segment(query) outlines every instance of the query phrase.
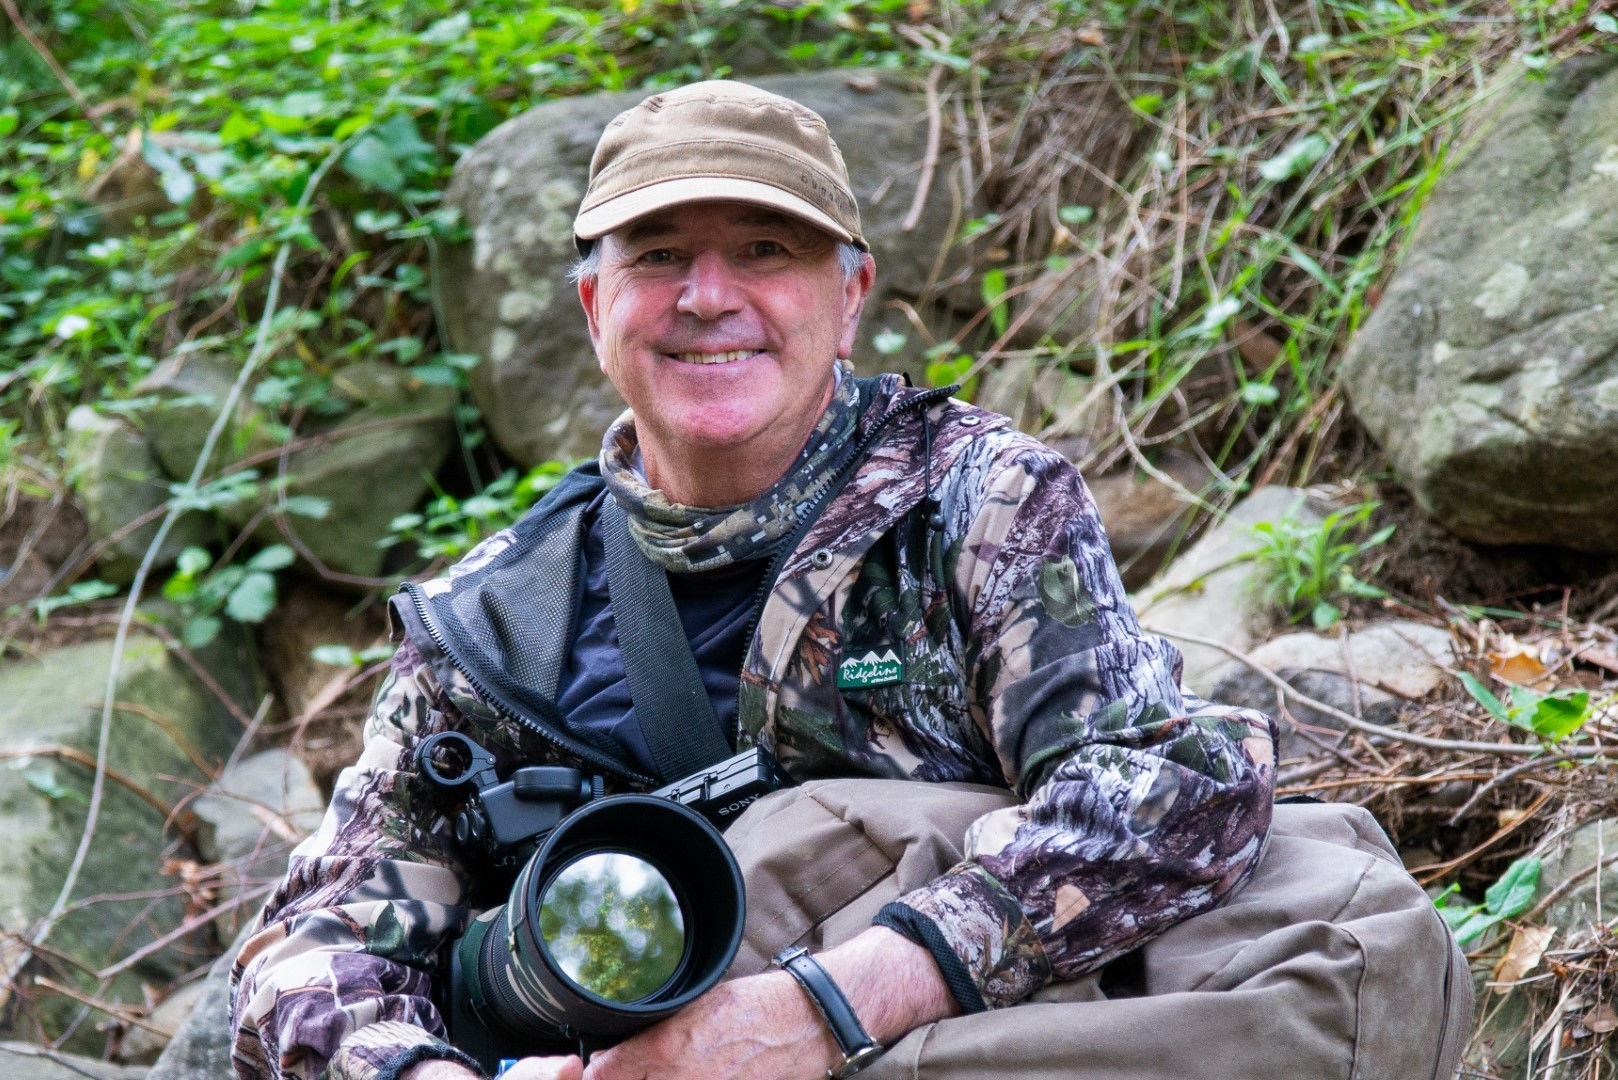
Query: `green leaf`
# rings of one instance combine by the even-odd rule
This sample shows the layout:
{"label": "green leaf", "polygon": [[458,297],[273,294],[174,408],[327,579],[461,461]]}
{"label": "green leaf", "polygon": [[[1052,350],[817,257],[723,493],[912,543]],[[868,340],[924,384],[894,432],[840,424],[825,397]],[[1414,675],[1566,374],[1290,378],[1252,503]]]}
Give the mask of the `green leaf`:
{"label": "green leaf", "polygon": [[1489,929],[1501,922],[1504,917],[1479,910],[1472,913],[1457,926],[1452,927],[1457,944],[1463,946],[1480,937]]}
{"label": "green leaf", "polygon": [[1134,108],[1149,115],[1154,115],[1161,109],[1164,99],[1161,94],[1153,93],[1140,94],[1131,100],[1131,104]]}
{"label": "green leaf", "polygon": [[445,45],[453,43],[465,37],[471,26],[470,14],[462,12],[435,22],[419,35],[419,40],[424,44]]}
{"label": "green leaf", "polygon": [[191,577],[201,574],[212,564],[212,557],[206,549],[194,546],[190,546],[181,551],[177,559],[177,568],[181,574]]}
{"label": "green leaf", "polygon": [[1580,729],[1590,715],[1588,691],[1578,691],[1566,696],[1558,695],[1547,696],[1538,702],[1529,719],[1529,726],[1537,734],[1552,741],[1564,738]]}
{"label": "green leaf", "polygon": [[19,122],[19,112],[13,107],[8,107],[0,111],[0,139],[8,136],[17,129]]}
{"label": "green leaf", "polygon": [[1279,388],[1267,383],[1249,381],[1243,384],[1238,393],[1239,398],[1246,404],[1261,406],[1273,405],[1281,396]]}
{"label": "green leaf", "polygon": [[144,160],[156,170],[166,198],[176,206],[183,207],[188,205],[196,191],[196,182],[182,164],[171,154],[151,138],[141,140],[141,153]]}
{"label": "green leaf", "polygon": [[331,508],[331,501],[324,497],[304,494],[288,496],[282,502],[281,509],[292,515],[313,519],[324,519],[329,515]]}
{"label": "green leaf", "polygon": [[1081,226],[1090,222],[1094,217],[1094,211],[1092,207],[1084,205],[1064,205],[1058,211],[1058,220],[1064,225],[1071,227]]}
{"label": "green leaf", "polygon": [[908,339],[904,333],[892,330],[885,329],[872,336],[872,347],[881,355],[891,355],[903,349]]}
{"label": "green leaf", "polygon": [[995,333],[1000,336],[1005,333],[1008,325],[1009,313],[1003,298],[1007,290],[1007,275],[1003,269],[994,268],[984,272],[981,289],[985,304],[991,306],[990,321]]}
{"label": "green leaf", "polygon": [[1511,918],[1521,914],[1531,907],[1540,882],[1542,862],[1538,857],[1526,856],[1512,863],[1498,881],[1491,885],[1485,894],[1485,908],[1492,914],[1504,918]]}
{"label": "green leaf", "polygon": [[1260,163],[1258,170],[1262,178],[1275,182],[1287,180],[1303,173],[1326,155],[1330,148],[1328,141],[1318,132],[1296,138],[1277,155]]}
{"label": "green leaf", "polygon": [[396,162],[407,163],[432,156],[434,150],[433,146],[421,139],[415,123],[407,114],[396,114],[375,127],[371,134],[383,144]]}
{"label": "green leaf", "polygon": [[220,142],[227,145],[248,140],[262,132],[262,125],[250,119],[240,112],[233,112],[220,129]]}
{"label": "green leaf", "polygon": [[343,157],[341,164],[345,172],[365,184],[391,194],[397,194],[404,187],[404,177],[387,146],[373,134],[367,134],[356,141]]}
{"label": "green leaf", "polygon": [[234,620],[246,623],[260,623],[272,612],[276,599],[276,589],[273,575],[262,571],[254,571],[245,575],[237,586],[230,592],[225,605],[225,613]]}
{"label": "green leaf", "polygon": [[1591,26],[1598,31],[1610,34],[1618,34],[1618,18],[1606,13],[1599,13],[1591,17]]}
{"label": "green leaf", "polygon": [[205,647],[216,639],[222,628],[222,623],[217,617],[210,615],[199,615],[187,621],[182,634],[183,641],[189,649],[199,649]]}
{"label": "green leaf", "polygon": [[1335,624],[1343,616],[1341,611],[1336,605],[1323,601],[1313,607],[1311,614],[1311,621],[1316,629],[1324,630]]}
{"label": "green leaf", "polygon": [[48,799],[55,801],[73,797],[77,793],[61,784],[56,777],[55,770],[47,766],[39,766],[25,770],[22,775],[28,786]]}
{"label": "green leaf", "polygon": [[295,553],[290,546],[283,544],[275,544],[264,548],[253,556],[247,563],[248,569],[260,571],[271,571],[284,568],[295,561]]}
{"label": "green leaf", "polygon": [[349,646],[341,644],[325,644],[314,647],[309,654],[316,662],[341,667],[354,667],[358,661],[358,656]]}
{"label": "green leaf", "polygon": [[1482,705],[1490,714],[1503,723],[1511,724],[1512,718],[1504,704],[1481,682],[1468,672],[1461,672],[1459,677],[1464,687],[1472,697]]}
{"label": "green leaf", "polygon": [[361,231],[372,234],[382,233],[401,224],[403,219],[400,214],[394,211],[379,212],[368,208],[359,210],[355,215],[355,224]]}

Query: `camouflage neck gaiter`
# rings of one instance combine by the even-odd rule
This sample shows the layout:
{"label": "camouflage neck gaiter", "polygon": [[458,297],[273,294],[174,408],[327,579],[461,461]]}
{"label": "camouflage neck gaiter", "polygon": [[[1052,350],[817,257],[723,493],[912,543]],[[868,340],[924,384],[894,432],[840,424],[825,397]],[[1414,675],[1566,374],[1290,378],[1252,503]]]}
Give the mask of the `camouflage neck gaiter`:
{"label": "camouflage neck gaiter", "polygon": [[723,508],[698,508],[676,503],[648,485],[638,462],[638,445],[632,412],[625,411],[604,436],[599,466],[608,488],[626,512],[632,537],[647,557],[670,572],[685,573],[714,569],[763,556],[797,527],[824,485],[831,480],[853,447],[853,436],[858,417],[858,390],[851,368],[843,362],[832,400],[791,468],[774,485],[747,503]]}

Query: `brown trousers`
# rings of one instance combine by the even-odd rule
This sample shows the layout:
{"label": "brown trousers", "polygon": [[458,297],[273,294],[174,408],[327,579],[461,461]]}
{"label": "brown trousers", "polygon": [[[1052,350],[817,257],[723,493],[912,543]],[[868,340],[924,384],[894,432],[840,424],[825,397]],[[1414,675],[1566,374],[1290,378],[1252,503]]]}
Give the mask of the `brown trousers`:
{"label": "brown trousers", "polygon": [[[1429,899],[1404,870],[1372,816],[1357,807],[1328,804],[1277,805],[1271,835],[1252,880],[1220,909],[1184,922],[1100,973],[1048,987],[1019,1006],[930,1024],[908,1034],[862,1075],[873,1080],[964,1080],[980,1076],[1014,1080],[1451,1080],[1471,1021],[1472,985],[1466,964]],[[982,787],[833,779],[779,792],[754,805],[726,834],[747,878],[748,912],[745,940],[730,974],[760,972],[774,953],[793,943],[829,948],[862,932],[879,907],[957,862],[966,826],[978,815],[1007,804],[1007,793]]]}

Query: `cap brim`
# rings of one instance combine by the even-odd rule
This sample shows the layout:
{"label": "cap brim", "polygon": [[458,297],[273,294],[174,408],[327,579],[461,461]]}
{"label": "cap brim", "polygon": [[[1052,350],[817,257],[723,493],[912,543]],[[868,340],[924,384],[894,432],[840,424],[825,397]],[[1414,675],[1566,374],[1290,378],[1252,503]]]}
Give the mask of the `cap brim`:
{"label": "cap brim", "polygon": [[575,238],[580,241],[593,241],[648,214],[678,205],[709,201],[736,201],[768,207],[810,223],[843,241],[864,245],[846,229],[809,202],[786,190],[757,181],[724,177],[686,177],[661,181],[624,193],[579,214],[574,223]]}

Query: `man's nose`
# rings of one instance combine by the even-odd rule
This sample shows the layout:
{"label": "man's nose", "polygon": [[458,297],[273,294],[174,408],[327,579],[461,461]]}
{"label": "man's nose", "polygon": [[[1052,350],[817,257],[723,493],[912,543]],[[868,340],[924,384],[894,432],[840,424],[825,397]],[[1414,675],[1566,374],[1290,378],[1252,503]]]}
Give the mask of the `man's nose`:
{"label": "man's nose", "polygon": [[698,253],[690,262],[677,307],[682,314],[688,314],[704,320],[713,320],[739,310],[741,301],[735,269],[719,251],[704,251]]}

